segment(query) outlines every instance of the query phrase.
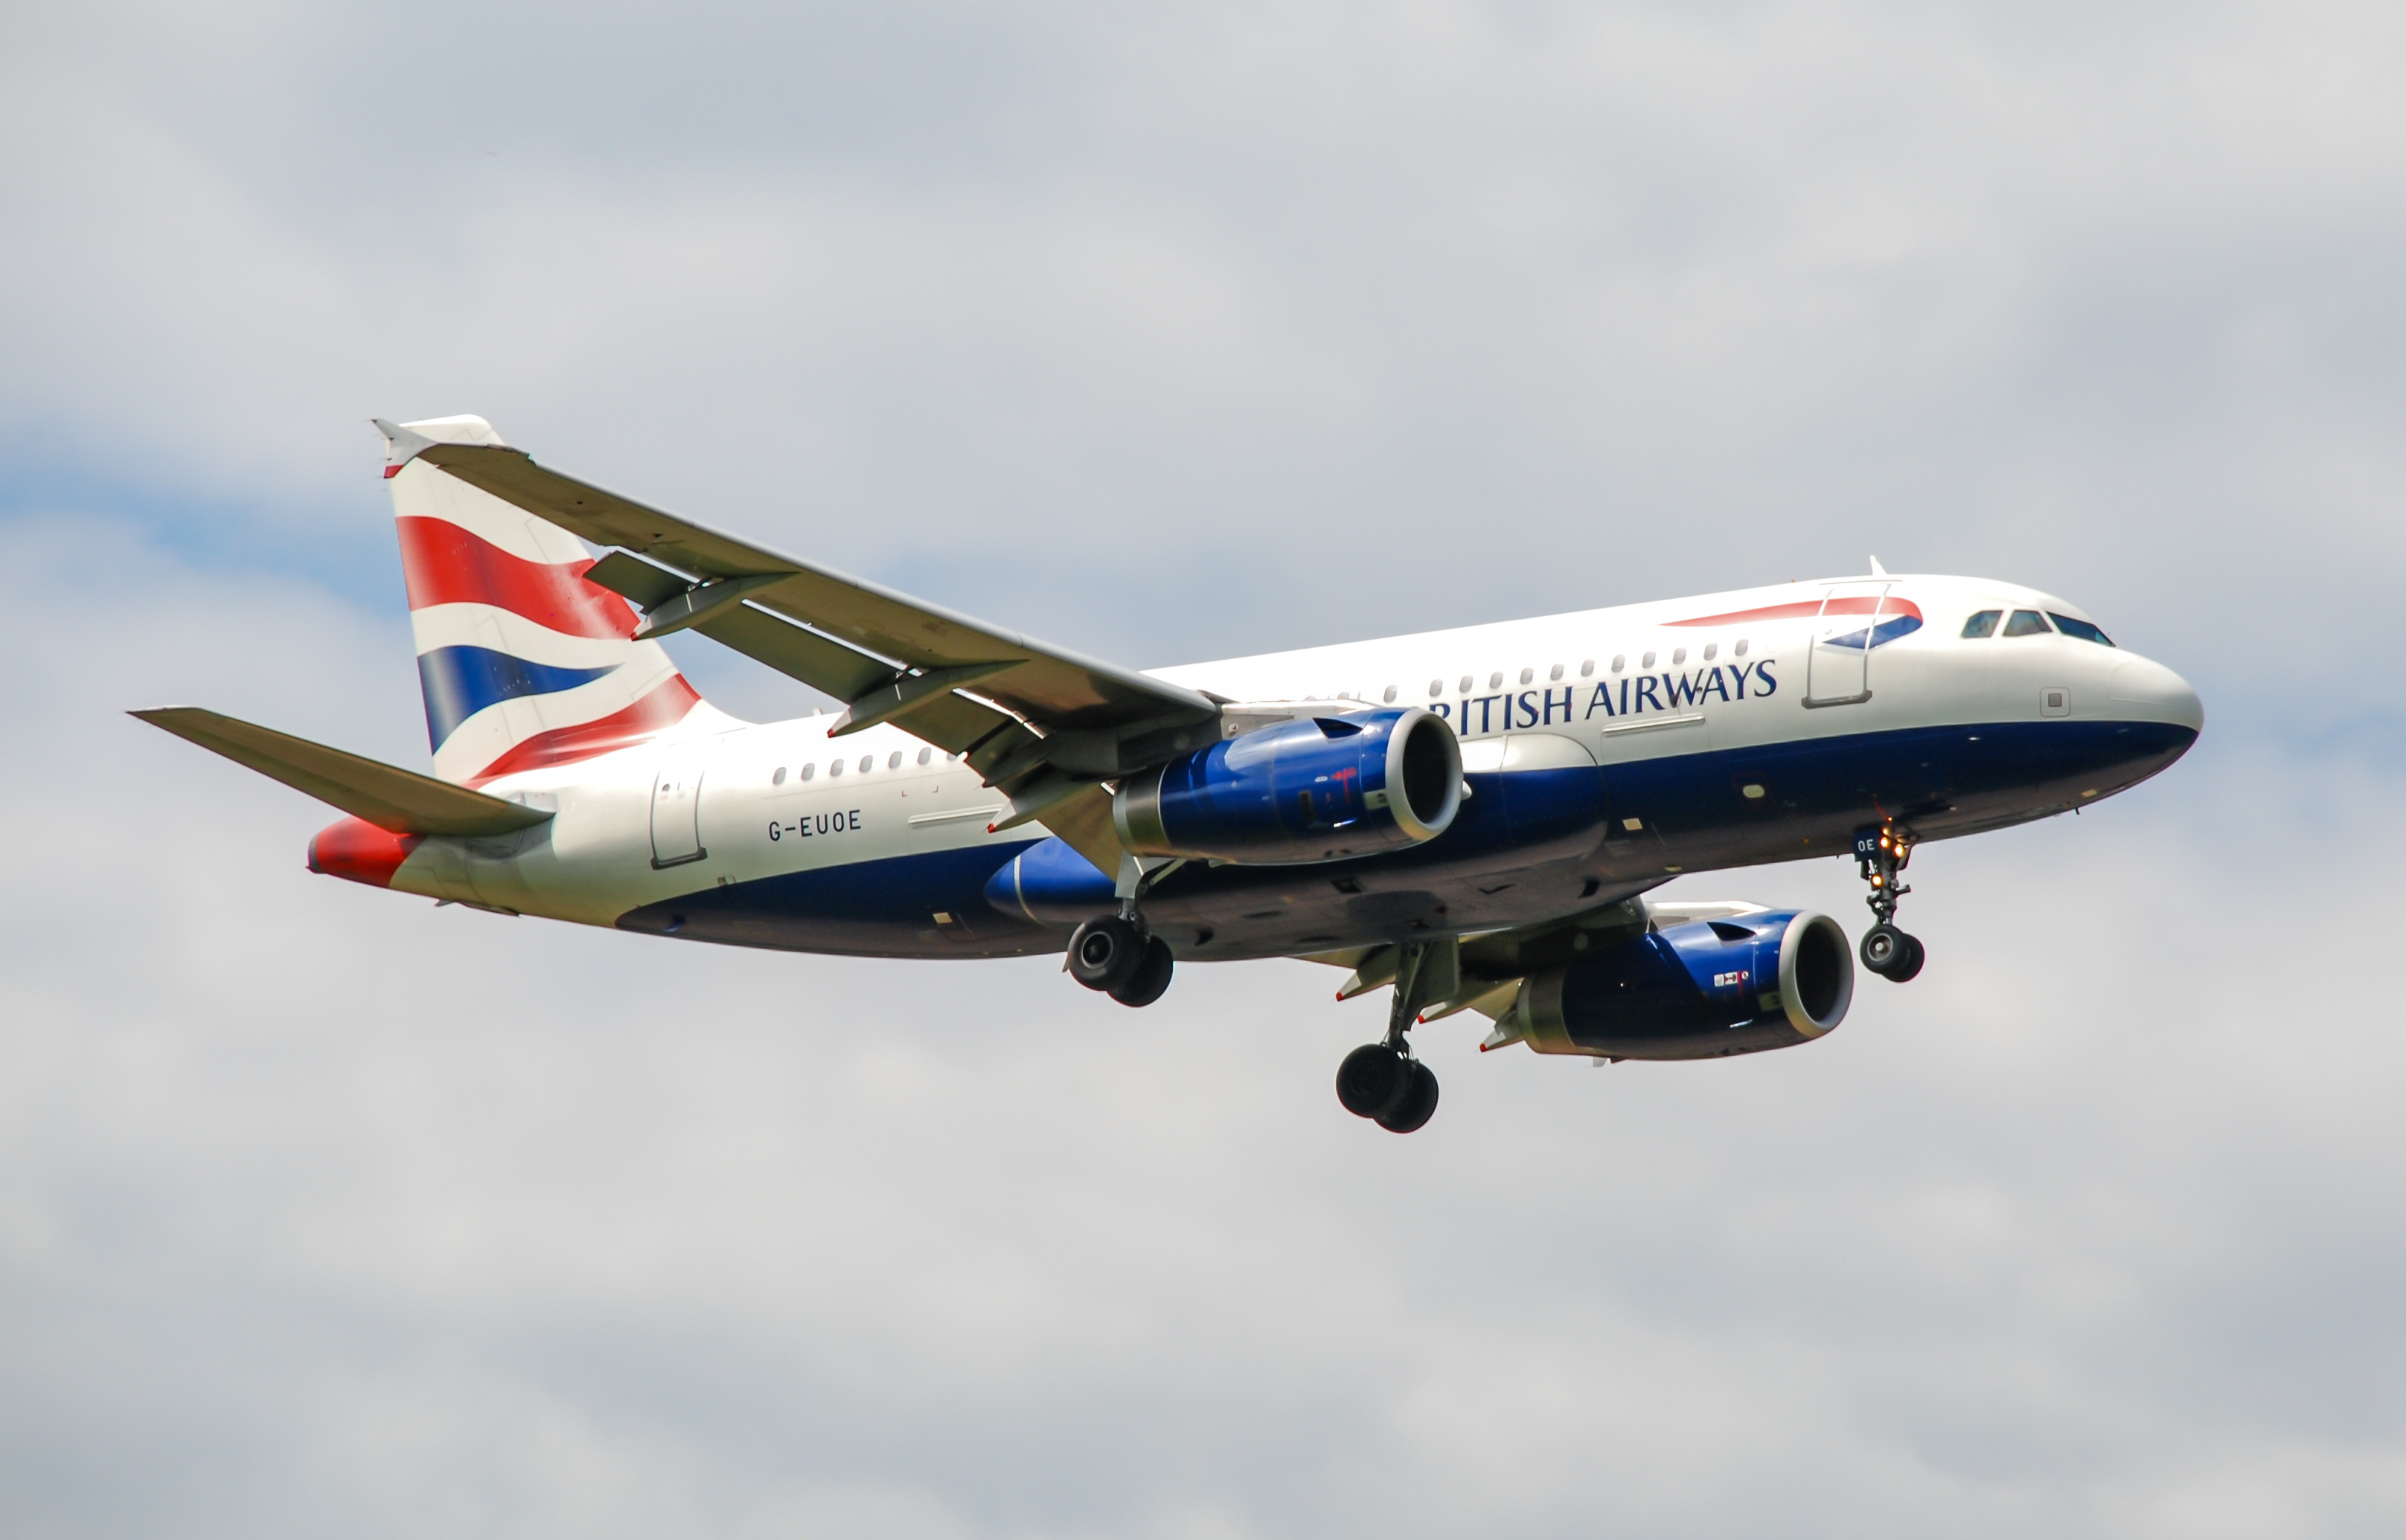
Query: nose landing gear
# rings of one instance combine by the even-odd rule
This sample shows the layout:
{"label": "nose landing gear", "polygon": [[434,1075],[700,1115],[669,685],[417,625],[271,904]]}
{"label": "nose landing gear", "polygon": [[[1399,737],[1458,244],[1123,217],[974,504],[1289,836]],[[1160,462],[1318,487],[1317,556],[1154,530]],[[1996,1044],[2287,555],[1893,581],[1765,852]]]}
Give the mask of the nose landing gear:
{"label": "nose landing gear", "polygon": [[1854,849],[1861,877],[1873,889],[1866,902],[1875,915],[1876,923],[1862,938],[1858,952],[1864,968],[1898,983],[1907,982],[1918,974],[1927,957],[1923,943],[1893,924],[1899,899],[1912,889],[1898,880],[1910,859],[1914,842],[1910,834],[1891,824],[1855,835]]}
{"label": "nose landing gear", "polygon": [[1440,1093],[1435,1073],[1411,1054],[1406,1035],[1422,1009],[1439,995],[1433,988],[1432,942],[1406,943],[1398,956],[1388,1031],[1383,1041],[1356,1048],[1342,1061],[1336,1081],[1337,1096],[1346,1110],[1395,1133],[1410,1133],[1423,1126],[1435,1112]]}

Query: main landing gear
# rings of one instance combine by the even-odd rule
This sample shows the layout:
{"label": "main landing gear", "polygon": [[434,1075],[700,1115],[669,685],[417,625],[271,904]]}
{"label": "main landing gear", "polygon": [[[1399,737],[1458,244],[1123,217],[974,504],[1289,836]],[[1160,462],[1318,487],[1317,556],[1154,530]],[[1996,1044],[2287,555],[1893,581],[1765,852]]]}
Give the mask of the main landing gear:
{"label": "main landing gear", "polygon": [[1425,990],[1430,943],[1406,944],[1399,958],[1388,1031],[1383,1041],[1356,1048],[1341,1062],[1336,1082],[1337,1097],[1346,1110],[1395,1133],[1410,1133],[1426,1124],[1436,1109],[1440,1090],[1433,1072],[1411,1054],[1406,1034],[1428,998]]}
{"label": "main landing gear", "polygon": [[1184,864],[1179,860],[1146,862],[1125,855],[1117,888],[1122,909],[1115,914],[1097,915],[1078,925],[1069,943],[1066,968],[1079,983],[1135,1009],[1158,1001],[1171,984],[1175,960],[1168,944],[1151,933],[1140,912],[1140,903],[1153,882]]}
{"label": "main landing gear", "polygon": [[1909,862],[1914,841],[1910,834],[1889,823],[1878,829],[1858,833],[1853,843],[1861,875],[1873,888],[1866,901],[1878,922],[1862,938],[1858,952],[1864,968],[1898,983],[1908,982],[1921,970],[1927,954],[1920,940],[1898,928],[1893,922],[1899,899],[1912,889],[1898,879]]}
{"label": "main landing gear", "polygon": [[1134,915],[1099,915],[1079,925],[1069,944],[1068,969],[1078,982],[1130,1007],[1146,1007],[1160,998],[1171,982],[1175,963],[1168,943],[1149,934]]}

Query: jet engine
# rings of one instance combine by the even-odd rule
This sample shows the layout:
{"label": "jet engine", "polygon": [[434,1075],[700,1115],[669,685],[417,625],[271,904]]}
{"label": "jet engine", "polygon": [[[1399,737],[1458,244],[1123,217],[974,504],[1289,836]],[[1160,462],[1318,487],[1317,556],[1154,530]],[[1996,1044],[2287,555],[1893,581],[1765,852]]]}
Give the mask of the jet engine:
{"label": "jet engine", "polygon": [[1410,707],[1309,717],[1259,728],[1125,779],[1113,802],[1114,822],[1120,841],[1132,854],[1267,865],[1327,861],[1409,846],[1436,838],[1451,825],[1464,798],[1462,752],[1450,724],[1422,708]]}
{"label": "jet engine", "polygon": [[1840,1024],[1849,1006],[1854,982],[1854,951],[1838,923],[1819,913],[1754,910],[1731,918],[1676,925],[1626,936],[1571,964],[1525,978],[1511,1011],[1499,1023],[1501,1044],[1524,1039],[1536,1052],[1633,1059],[1697,1059],[1793,1046],[1823,1036]]}

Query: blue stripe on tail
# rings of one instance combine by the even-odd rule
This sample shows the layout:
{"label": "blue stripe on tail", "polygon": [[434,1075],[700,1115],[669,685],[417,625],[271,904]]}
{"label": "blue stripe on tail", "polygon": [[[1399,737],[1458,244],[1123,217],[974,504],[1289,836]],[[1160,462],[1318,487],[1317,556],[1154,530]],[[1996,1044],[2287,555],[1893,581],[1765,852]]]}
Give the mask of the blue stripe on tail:
{"label": "blue stripe on tail", "polygon": [[475,646],[459,645],[435,649],[418,657],[431,745],[437,750],[460,724],[485,708],[509,699],[563,691],[589,682],[616,670],[616,663],[588,670],[542,665],[502,652]]}

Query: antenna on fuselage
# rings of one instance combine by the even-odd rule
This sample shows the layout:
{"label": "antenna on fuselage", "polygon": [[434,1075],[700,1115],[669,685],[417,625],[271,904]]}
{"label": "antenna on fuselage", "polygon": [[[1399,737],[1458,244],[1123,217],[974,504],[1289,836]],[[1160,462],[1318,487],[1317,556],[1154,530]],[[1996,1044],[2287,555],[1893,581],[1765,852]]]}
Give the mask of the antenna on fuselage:
{"label": "antenna on fuselage", "polygon": [[1875,555],[1869,558],[1872,575],[1885,577],[1889,575]]}

